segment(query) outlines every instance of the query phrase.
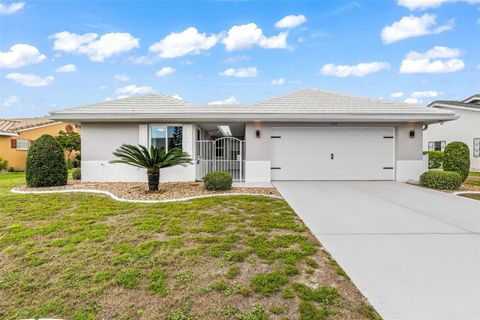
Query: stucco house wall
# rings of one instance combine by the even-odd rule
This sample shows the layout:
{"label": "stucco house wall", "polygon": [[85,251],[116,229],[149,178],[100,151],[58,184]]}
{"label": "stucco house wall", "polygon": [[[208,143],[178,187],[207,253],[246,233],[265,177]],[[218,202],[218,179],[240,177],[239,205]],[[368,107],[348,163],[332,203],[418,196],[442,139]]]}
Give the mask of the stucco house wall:
{"label": "stucco house wall", "polygon": [[[11,147],[11,140],[14,139],[30,140],[31,143],[44,134],[48,134],[54,136],[58,136],[59,131],[64,130],[67,123],[59,122],[61,123],[56,123],[34,128],[25,129],[18,132],[18,136],[0,136],[0,158],[7,159],[9,167],[13,167],[17,170],[24,170],[26,165],[26,159],[28,150],[22,150]],[[79,129],[72,125],[74,131],[79,133]],[[72,153],[70,158],[74,159],[76,153]],[[69,153],[65,152],[65,156]]]}
{"label": "stucco house wall", "polygon": [[458,120],[446,122],[442,124],[433,124],[429,125],[427,130],[424,132],[423,147],[426,152],[428,149],[428,143],[431,141],[445,141],[447,145],[449,142],[459,141],[464,142],[470,149],[471,170],[480,171],[480,157],[473,157],[473,138],[480,138],[480,111],[457,109],[452,109],[460,117]]}
{"label": "stucco house wall", "polygon": [[[149,137],[148,128],[148,124],[144,123],[82,123],[82,180],[88,182],[113,182],[117,181],[126,182],[147,182],[147,177],[146,170],[127,165],[119,164],[111,164],[109,161],[116,159],[113,152],[123,144],[144,145],[148,145]],[[178,166],[162,169],[160,178],[161,182],[180,181],[195,181],[195,165],[189,165],[186,167]],[[193,124],[182,124],[183,128],[182,138],[184,151],[194,155],[193,144]]]}

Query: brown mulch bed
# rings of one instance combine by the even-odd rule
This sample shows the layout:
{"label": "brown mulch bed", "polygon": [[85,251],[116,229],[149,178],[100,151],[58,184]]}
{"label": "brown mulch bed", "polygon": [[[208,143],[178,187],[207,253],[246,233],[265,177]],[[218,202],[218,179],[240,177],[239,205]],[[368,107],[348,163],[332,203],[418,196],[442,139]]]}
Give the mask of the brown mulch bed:
{"label": "brown mulch bed", "polygon": [[258,195],[267,195],[281,197],[280,193],[273,187],[268,188],[262,187],[234,187],[228,191],[209,191],[205,189],[202,182],[175,182],[161,183],[159,192],[149,193],[147,183],[125,183],[121,182],[111,183],[86,183],[75,181],[70,181],[66,186],[52,187],[30,188],[26,186],[20,186],[15,189],[25,191],[42,191],[65,190],[86,189],[106,191],[110,192],[118,197],[130,200],[166,200],[179,199],[204,195],[208,195],[236,193]]}

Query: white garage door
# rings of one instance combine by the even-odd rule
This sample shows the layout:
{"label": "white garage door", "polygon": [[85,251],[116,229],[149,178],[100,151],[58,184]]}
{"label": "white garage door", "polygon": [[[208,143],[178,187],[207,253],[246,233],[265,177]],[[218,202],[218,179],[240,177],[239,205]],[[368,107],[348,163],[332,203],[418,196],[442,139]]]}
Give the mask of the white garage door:
{"label": "white garage door", "polygon": [[272,128],[271,135],[271,165],[272,180],[394,180],[394,128],[315,128]]}

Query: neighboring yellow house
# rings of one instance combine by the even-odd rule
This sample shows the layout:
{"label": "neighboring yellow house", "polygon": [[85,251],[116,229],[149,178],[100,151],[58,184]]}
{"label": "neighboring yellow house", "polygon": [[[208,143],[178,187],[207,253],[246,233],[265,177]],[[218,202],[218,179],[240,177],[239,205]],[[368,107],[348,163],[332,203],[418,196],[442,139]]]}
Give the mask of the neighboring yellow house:
{"label": "neighboring yellow house", "polygon": [[[0,119],[0,157],[8,161],[8,166],[20,170],[26,169],[25,168],[27,152],[32,142],[44,134],[48,134],[56,137],[60,131],[74,131],[79,132],[79,130],[72,124],[57,121],[44,118],[23,118],[21,119]],[[72,152],[72,157],[76,156]]]}

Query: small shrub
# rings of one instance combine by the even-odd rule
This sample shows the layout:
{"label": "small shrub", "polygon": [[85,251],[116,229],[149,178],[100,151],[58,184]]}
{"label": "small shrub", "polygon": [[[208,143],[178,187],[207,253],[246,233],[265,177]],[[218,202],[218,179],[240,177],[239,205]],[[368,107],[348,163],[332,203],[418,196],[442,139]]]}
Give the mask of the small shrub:
{"label": "small shrub", "polygon": [[451,142],[445,147],[444,154],[443,169],[446,171],[450,171],[457,172],[460,176],[463,182],[468,178],[470,167],[470,152],[468,147],[465,143],[461,142]]}
{"label": "small shrub", "polygon": [[251,282],[252,287],[255,292],[260,294],[264,296],[270,296],[274,293],[278,292],[284,285],[288,283],[288,278],[285,272],[279,271],[274,271],[274,272],[263,274],[259,274],[252,277]]}
{"label": "small shrub", "polygon": [[72,171],[72,179],[75,180],[81,180],[81,169],[79,168],[74,168]]}
{"label": "small shrub", "polygon": [[8,169],[8,161],[0,157],[0,171],[4,171]]}
{"label": "small shrub", "polygon": [[205,175],[204,180],[204,184],[206,189],[212,191],[221,191],[230,190],[232,186],[232,177],[229,173],[221,171],[213,171],[215,172],[210,172]]}
{"label": "small shrub", "polygon": [[29,150],[27,155],[26,170],[26,181],[28,186],[33,187],[43,187],[64,185],[67,183],[68,173],[62,148],[55,138],[49,135],[43,135],[35,141],[34,141]]}
{"label": "small shrub", "polygon": [[458,189],[463,182],[461,176],[457,172],[445,171],[431,171],[423,173],[420,177],[420,184],[425,187],[436,189],[449,190],[454,190]]}
{"label": "small shrub", "polygon": [[425,151],[424,154],[428,155],[428,165],[429,169],[436,169],[441,168],[444,158],[444,153],[441,151]]}

